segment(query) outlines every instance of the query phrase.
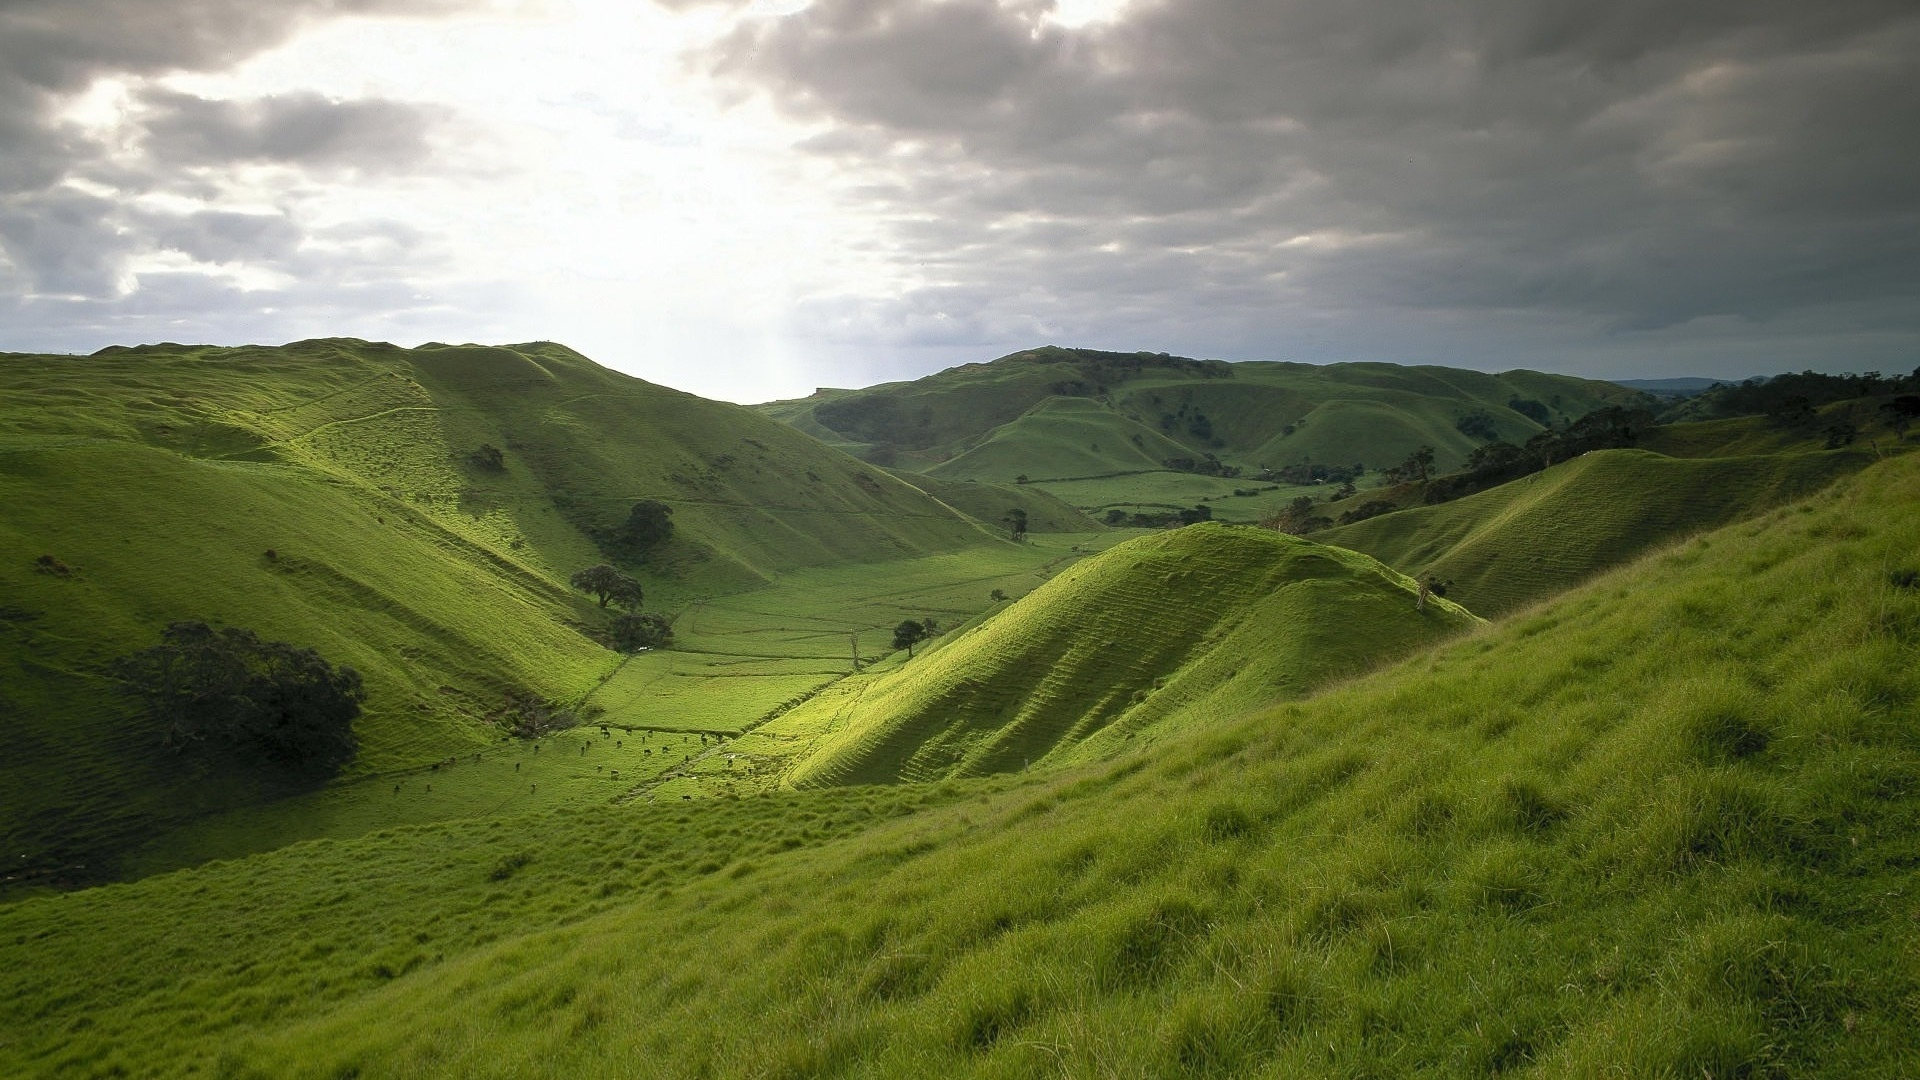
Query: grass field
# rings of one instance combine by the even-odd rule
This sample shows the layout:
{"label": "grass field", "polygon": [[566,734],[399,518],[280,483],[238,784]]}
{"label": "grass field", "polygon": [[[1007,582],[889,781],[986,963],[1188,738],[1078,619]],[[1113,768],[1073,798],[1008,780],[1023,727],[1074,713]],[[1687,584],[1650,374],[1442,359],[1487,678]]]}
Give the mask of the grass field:
{"label": "grass field", "polygon": [[1366,552],[1408,574],[1453,582],[1448,594],[1478,613],[1493,617],[1555,595],[1594,574],[1683,536],[1713,528],[1807,494],[1873,461],[1869,455],[1855,450],[1739,457],[1673,458],[1638,449],[1595,451],[1537,474],[1448,503],[1412,508],[1313,534],[1317,540]]}
{"label": "grass field", "polygon": [[[492,746],[499,736],[487,718],[512,690],[577,704],[622,662],[589,636],[608,616],[566,585],[570,573],[606,559],[590,532],[618,524],[635,499],[654,498],[672,507],[676,536],[638,567],[653,609],[678,612],[697,600],[751,589],[808,566],[890,563],[985,548],[1026,553],[916,488],[744,408],[702,400],[613,373],[558,345],[396,347],[338,338],[273,348],[140,347],[81,357],[0,355],[0,713],[12,732],[0,779],[15,796],[0,803],[0,837],[11,880],[28,873],[81,881],[113,876],[118,855],[173,824],[290,795],[287,783],[245,775],[188,776],[134,717],[106,671],[114,658],[154,644],[168,622],[200,618],[309,647],[362,673],[369,691],[352,775],[386,774]],[[702,706],[702,723],[737,724],[802,691],[799,678]],[[484,442],[501,450],[503,469],[477,467],[471,456]],[[974,577],[1016,574],[993,556]],[[857,606],[832,619],[872,631]],[[67,572],[37,572],[43,555]]]}
{"label": "grass field", "polygon": [[1545,1077],[1904,1076],[1920,1071],[1920,901],[1912,875],[1920,850],[1920,458],[1881,461],[1805,501],[1657,552],[1509,621],[1424,649],[1395,666],[1291,703],[1204,727],[1099,765],[999,780],[755,794],[690,807],[673,797],[386,830],[357,840],[314,842],[127,884],[0,905],[0,1073],[25,1076],[515,1076],[1512,1075]]}
{"label": "grass field", "polygon": [[1107,755],[1141,735],[1143,746],[1189,723],[1206,724],[1365,669],[1475,621],[1444,600],[1415,611],[1414,584],[1365,557],[1264,530],[1215,524],[1140,537],[1078,565],[934,651],[892,670],[858,679],[783,715],[767,729],[805,751],[784,776],[794,785],[879,783],[1011,771],[1088,753],[1085,743],[1097,739]]}

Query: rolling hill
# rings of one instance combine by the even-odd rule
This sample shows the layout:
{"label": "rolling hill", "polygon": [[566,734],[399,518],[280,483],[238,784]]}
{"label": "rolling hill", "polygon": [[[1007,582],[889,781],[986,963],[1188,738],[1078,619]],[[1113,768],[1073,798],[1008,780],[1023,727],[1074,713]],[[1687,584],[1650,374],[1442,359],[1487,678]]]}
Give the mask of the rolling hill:
{"label": "rolling hill", "polygon": [[1168,459],[1202,460],[1210,454],[1247,472],[1307,463],[1390,467],[1422,444],[1434,446],[1443,469],[1458,463],[1489,434],[1519,442],[1541,429],[1541,420],[1563,421],[1603,405],[1641,401],[1638,393],[1615,384],[1521,370],[1494,375],[1456,369],[1371,363],[1316,365],[1264,362],[1227,363],[1148,354],[1045,347],[940,372],[922,379],[855,390],[823,390],[808,398],[758,406],[767,414],[871,459],[948,478],[1007,482],[1024,473],[1035,482],[1167,469]]}
{"label": "rolling hill", "polygon": [[1031,776],[764,794],[697,806],[636,802],[429,826],[290,848],[123,884],[0,906],[0,1073],[23,1076],[748,1076],[1284,1075],[1607,1077],[1907,1076],[1919,1071],[1915,839],[1920,827],[1920,456],[1877,462],[1819,495],[1617,568],[1521,617],[1423,649],[1396,665],[1288,703],[1189,729],[1119,759]]}
{"label": "rolling hill", "polygon": [[[0,355],[0,709],[10,729],[0,826],[11,871],[30,866],[81,880],[110,873],[114,854],[163,823],[287,794],[286,787],[251,776],[192,776],[137,723],[106,672],[111,659],[153,644],[169,621],[199,619],[251,628],[358,669],[369,687],[357,773],[423,764],[499,740],[487,717],[511,690],[578,702],[622,660],[586,635],[606,617],[566,584],[572,571],[606,559],[593,534],[619,524],[636,499],[657,499],[673,509],[674,539],[645,556],[650,607],[670,609],[696,596],[754,586],[793,568],[913,557],[1000,542],[922,490],[746,409],[689,396],[609,371],[560,345],[428,346],[413,350],[340,338],[272,348],[118,347],[91,357]],[[499,468],[475,456],[483,444],[500,449]]]}
{"label": "rolling hill", "polygon": [[1255,528],[1208,524],[1133,539],[1070,568],[1040,588],[893,671],[845,681],[770,724],[767,731],[809,738],[807,752],[785,775],[796,786],[917,781],[1018,770],[1040,762],[1113,753],[1137,736],[1158,740],[1184,722],[1213,722],[1365,669],[1476,622],[1467,612],[1442,600],[1417,613],[1412,583],[1364,556]]}
{"label": "rolling hill", "polygon": [[1452,582],[1448,596],[1491,618],[1565,591],[1594,574],[1693,533],[1705,531],[1804,496],[1873,461],[1870,454],[1849,450],[1730,457],[1676,458],[1638,449],[1593,451],[1555,467],[1448,503],[1406,509],[1312,534],[1315,540],[1364,552],[1405,573]]}

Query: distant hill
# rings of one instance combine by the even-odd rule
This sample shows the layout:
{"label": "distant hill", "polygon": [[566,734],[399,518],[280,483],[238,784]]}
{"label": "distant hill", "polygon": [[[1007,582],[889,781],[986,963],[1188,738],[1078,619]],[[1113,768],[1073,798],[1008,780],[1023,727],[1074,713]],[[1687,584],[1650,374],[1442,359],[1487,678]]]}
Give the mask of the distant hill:
{"label": "distant hill", "polygon": [[[561,345],[397,347],[341,338],[264,349],[167,346],[111,349],[92,357],[0,355],[0,711],[9,726],[8,752],[0,757],[0,828],[11,864],[62,864],[84,878],[103,873],[112,853],[164,821],[281,794],[273,784],[238,776],[192,777],[132,715],[106,671],[113,658],[156,643],[168,622],[194,618],[250,628],[360,670],[370,689],[357,772],[417,764],[499,739],[485,717],[513,689],[561,701],[580,699],[620,658],[585,635],[605,617],[567,584],[572,571],[610,558],[593,534],[621,523],[636,499],[657,499],[672,508],[675,537],[636,566],[656,610],[696,593],[741,588],[789,568],[905,556],[992,542],[975,523],[913,486],[747,409],[697,398],[607,370]],[[499,450],[499,468],[475,458],[483,444]]]}
{"label": "distant hill", "polygon": [[1134,539],[1081,563],[929,654],[865,681],[849,681],[780,719],[779,729],[798,734],[819,727],[811,753],[787,775],[795,785],[860,784],[1015,771],[1053,755],[1073,757],[1089,739],[1109,753],[1133,738],[1200,717],[1213,719],[1303,693],[1336,677],[1352,674],[1478,621],[1457,606],[1440,600],[1416,612],[1414,583],[1364,556],[1252,527],[1205,524]]}
{"label": "distant hill", "polygon": [[1049,346],[950,369],[921,379],[854,390],[822,390],[808,398],[758,405],[761,411],[873,461],[948,478],[1010,482],[1023,475],[1036,481],[1204,466],[1209,455],[1251,477],[1264,468],[1316,463],[1383,468],[1397,463],[1421,445],[1433,446],[1442,469],[1458,465],[1475,446],[1495,437],[1521,443],[1548,423],[1563,423],[1602,405],[1643,401],[1639,393],[1616,384],[1522,370],[1495,375],[1457,369],[1365,363],[1323,365],[1196,360],[1163,354],[1106,352]]}
{"label": "distant hill", "polygon": [[1680,459],[1638,449],[1593,451],[1552,468],[1452,502],[1411,508],[1312,534],[1315,540],[1368,553],[1404,573],[1453,581],[1448,596],[1491,618],[1563,592],[1589,577],[1691,533],[1712,529],[1808,494],[1873,461],[1871,454],[1848,451]]}
{"label": "distant hill", "polygon": [[1663,398],[1680,398],[1689,397],[1717,386],[1739,381],[1697,377],[1677,377],[1656,379],[1629,379],[1611,380],[1615,384]]}

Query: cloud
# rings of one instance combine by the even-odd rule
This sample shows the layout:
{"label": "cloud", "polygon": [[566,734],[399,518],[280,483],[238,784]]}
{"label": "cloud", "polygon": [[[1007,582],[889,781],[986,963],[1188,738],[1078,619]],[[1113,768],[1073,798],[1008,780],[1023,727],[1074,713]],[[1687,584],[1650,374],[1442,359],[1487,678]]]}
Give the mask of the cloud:
{"label": "cloud", "polygon": [[408,169],[423,163],[431,153],[427,135],[446,110],[383,99],[334,100],[315,93],[294,93],[247,101],[212,100],[178,92],[155,90],[145,94],[144,137],[150,154],[160,162],[193,165],[224,165],[239,162],[265,162],[314,167],[345,167],[377,172]]}
{"label": "cloud", "polygon": [[[948,314],[936,327],[1056,326],[1068,337],[1104,336],[1118,306],[1129,324],[1196,327],[1195,350],[1217,341],[1271,355],[1299,334],[1320,335],[1331,312],[1349,321],[1356,350],[1375,339],[1367,324],[1478,319],[1489,354],[1540,347],[1540,320],[1557,321],[1572,340],[1640,335],[1730,317],[1764,334],[1816,309],[1845,307],[1889,333],[1920,336],[1920,312],[1879,303],[1920,293],[1920,107],[1909,85],[1920,60],[1920,14],[1909,3],[1866,0],[1592,4],[1560,0],[1453,0],[1443,3],[1193,0],[1136,0],[1118,20],[1070,30],[1046,21],[1044,4],[974,0],[820,0],[789,16],[746,21],[707,57],[712,71],[818,130],[804,149],[839,166],[851,197],[890,222],[928,297],[896,302],[910,326],[927,307]],[[957,295],[999,312],[962,318]]]}
{"label": "cloud", "polygon": [[[439,110],[383,99],[340,101],[306,92],[248,101],[218,101],[157,87],[152,80],[182,72],[221,71],[317,21],[350,15],[435,13],[454,9],[445,0],[0,0],[0,250],[14,269],[7,284],[17,295],[115,298],[139,284],[128,267],[140,255],[175,250],[203,263],[283,258],[300,244],[299,227],[287,213],[222,211],[216,205],[236,196],[222,171],[247,163],[277,165],[305,173],[390,172],[419,167],[430,158],[430,130],[446,116]],[[72,97],[108,77],[131,82],[135,107],[123,117],[122,129],[102,131],[77,122],[62,112]],[[156,194],[216,207],[182,214],[136,208],[139,199]],[[295,178],[283,187],[296,195],[303,181]]]}

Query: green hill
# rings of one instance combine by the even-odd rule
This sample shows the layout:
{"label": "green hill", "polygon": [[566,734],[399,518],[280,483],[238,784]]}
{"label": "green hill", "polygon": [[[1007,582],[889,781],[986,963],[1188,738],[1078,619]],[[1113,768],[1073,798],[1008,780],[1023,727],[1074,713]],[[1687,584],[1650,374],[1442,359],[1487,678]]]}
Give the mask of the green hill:
{"label": "green hill", "polygon": [[1856,450],[1732,457],[1676,458],[1638,449],[1593,451],[1552,468],[1445,504],[1415,507],[1315,533],[1313,539],[1367,553],[1407,574],[1453,582],[1448,595],[1484,616],[1497,616],[1562,592],[1589,577],[1691,533],[1707,530],[1805,495],[1873,460]]}
{"label": "green hill", "polygon": [[1907,1076],[1920,1072],[1915,864],[1920,815],[1920,457],[1881,461],[1821,494],[1616,570],[1515,620],[1443,642],[1391,667],[1305,699],[1193,729],[1119,760],[1032,777],[773,794],[690,807],[640,802],[393,831],[346,842],[313,843],[136,882],[0,906],[0,1071],[17,1076],[943,1076],[1108,1075],[1552,1077]]}
{"label": "green hill", "polygon": [[892,474],[918,488],[996,533],[1005,528],[1004,519],[1011,510],[1018,509],[1025,513],[1029,531],[1035,533],[1095,533],[1107,528],[1068,503],[1043,490],[1026,485],[949,481],[930,475],[889,469]]}
{"label": "green hill", "polygon": [[1111,753],[1137,736],[1161,737],[1184,721],[1215,721],[1357,672],[1476,621],[1460,608],[1442,601],[1416,613],[1413,584],[1364,556],[1260,529],[1208,524],[1137,538],[1081,563],[928,654],[885,674],[847,681],[783,716],[768,731],[811,738],[807,753],[786,775],[794,785],[878,783],[1013,771],[1044,760]]}
{"label": "green hill", "polygon": [[765,413],[878,460],[950,478],[1007,482],[1024,473],[1035,482],[1165,469],[1170,458],[1204,459],[1209,453],[1251,475],[1263,468],[1311,463],[1389,467],[1423,444],[1434,446],[1442,469],[1456,465],[1490,433],[1519,443],[1542,428],[1539,417],[1560,422],[1600,406],[1638,401],[1639,394],[1614,384],[1520,370],[1497,375],[1454,369],[1370,363],[1315,365],[1264,362],[1228,363],[1167,356],[1046,347],[951,369],[916,381],[852,390],[823,390],[808,398],[759,406]]}
{"label": "green hill", "polygon": [[[621,661],[585,634],[606,618],[566,583],[573,570],[605,560],[590,531],[620,524],[633,501],[652,497],[672,507],[676,534],[641,570],[653,608],[670,610],[694,596],[756,584],[793,567],[911,557],[991,542],[975,525],[912,486],[744,408],[710,402],[611,372],[558,345],[397,347],[331,339],[274,348],[117,347],[92,357],[0,356],[0,697],[11,743],[0,763],[0,832],[11,871],[29,867],[86,879],[110,872],[114,854],[165,823],[286,794],[284,785],[238,775],[192,776],[138,723],[106,673],[111,659],[153,644],[171,620],[200,619],[247,627],[359,669],[369,689],[356,774],[378,773],[476,749],[500,738],[487,717],[511,690],[577,702]],[[502,470],[472,459],[482,443],[502,449]]]}

